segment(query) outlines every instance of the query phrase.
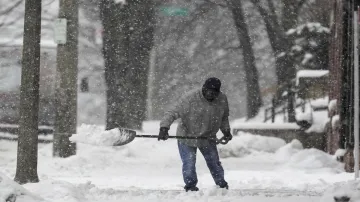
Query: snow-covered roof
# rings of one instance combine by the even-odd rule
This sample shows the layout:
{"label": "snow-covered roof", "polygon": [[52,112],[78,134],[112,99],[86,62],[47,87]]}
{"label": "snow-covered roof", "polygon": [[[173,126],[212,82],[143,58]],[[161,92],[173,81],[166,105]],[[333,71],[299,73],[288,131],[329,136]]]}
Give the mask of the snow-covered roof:
{"label": "snow-covered roof", "polygon": [[299,79],[302,78],[312,78],[321,77],[325,76],[329,74],[329,71],[327,70],[300,70],[297,72],[296,79],[296,85],[300,84],[299,83]]}

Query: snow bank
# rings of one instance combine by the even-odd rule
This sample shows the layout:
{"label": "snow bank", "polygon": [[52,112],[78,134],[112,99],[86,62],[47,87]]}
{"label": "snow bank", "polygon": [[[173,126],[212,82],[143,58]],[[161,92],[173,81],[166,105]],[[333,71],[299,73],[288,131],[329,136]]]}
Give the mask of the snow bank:
{"label": "snow bank", "polygon": [[335,157],[317,149],[304,149],[302,143],[298,140],[295,139],[287,145],[285,141],[279,138],[254,135],[249,133],[239,132],[239,135],[235,136],[227,145],[219,145],[219,154],[221,158],[235,157],[239,158],[247,156],[253,156],[258,154],[265,155],[275,163],[279,165],[284,169],[291,169],[302,170],[306,172],[314,172],[323,171],[333,173],[343,172],[343,164],[337,161]]}
{"label": "snow bank", "polygon": [[334,157],[324,152],[317,149],[308,149],[302,150],[293,154],[290,158],[284,165],[284,167],[302,169],[308,171],[314,170],[318,171],[321,170],[328,171],[336,173],[339,173],[344,171],[343,167],[344,167],[342,163],[338,162]]}
{"label": "snow bank", "polygon": [[24,188],[0,172],[0,202],[31,202],[41,201],[43,200],[39,197],[35,196],[29,192]]}
{"label": "snow bank", "polygon": [[235,137],[226,145],[225,146],[221,145],[219,147],[219,153],[220,157],[224,158],[231,157],[241,157],[254,152],[269,152],[273,153],[274,152],[278,149],[286,144],[285,141],[279,138],[262,136],[258,135],[253,135],[249,133],[239,132],[237,136],[233,136]]}
{"label": "snow bank", "polygon": [[349,181],[345,183],[337,183],[326,190],[323,196],[320,201],[321,202],[330,202],[334,201],[335,198],[339,199],[343,197],[344,198],[350,198],[350,202],[360,202],[360,181]]}
{"label": "snow bank", "polygon": [[55,180],[43,180],[39,182],[41,183],[31,184],[25,184],[24,187],[29,188],[27,189],[32,190],[42,196],[46,202],[68,202],[93,201],[91,200],[87,200],[83,189],[80,187],[68,182]]}
{"label": "snow bank", "polygon": [[77,134],[73,134],[69,139],[71,140],[69,141],[75,142],[95,145],[102,146],[107,146],[122,145],[130,142],[136,137],[124,129],[125,130],[120,130],[116,128],[109,130],[104,130],[104,127],[96,125],[91,125],[83,124],[76,130],[78,130]]}
{"label": "snow bank", "polygon": [[301,142],[300,141],[295,139],[290,143],[285,145],[278,149],[275,153],[275,158],[277,162],[285,163],[286,162],[290,160],[293,155],[303,150],[303,146]]}

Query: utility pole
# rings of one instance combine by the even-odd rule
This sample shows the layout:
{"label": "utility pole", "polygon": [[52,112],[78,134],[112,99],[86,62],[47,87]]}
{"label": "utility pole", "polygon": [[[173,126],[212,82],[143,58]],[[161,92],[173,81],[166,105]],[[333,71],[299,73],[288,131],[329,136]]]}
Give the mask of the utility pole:
{"label": "utility pole", "polygon": [[360,7],[359,6],[360,2],[356,0],[353,15],[354,37],[354,51],[354,104],[354,165],[355,179],[359,179],[359,48],[359,37],[358,33],[359,19],[359,11]]}
{"label": "utility pole", "polygon": [[40,64],[40,57],[41,11],[41,0],[25,0],[25,7],[24,31],[23,40],[22,65],[20,96],[20,118],[18,140],[17,161],[15,181],[21,184],[24,184],[30,182],[37,182],[39,181],[37,173],[38,151],[38,126],[39,92]]}
{"label": "utility pole", "polygon": [[53,156],[64,157],[68,157],[76,154],[76,144],[69,141],[71,135],[76,133],[77,121],[77,77],[78,55],[78,0],[60,0],[59,14],[57,32],[55,34],[56,40],[58,44],[57,49],[57,63],[56,80],[55,103],[56,110],[55,111],[55,125],[53,149]]}

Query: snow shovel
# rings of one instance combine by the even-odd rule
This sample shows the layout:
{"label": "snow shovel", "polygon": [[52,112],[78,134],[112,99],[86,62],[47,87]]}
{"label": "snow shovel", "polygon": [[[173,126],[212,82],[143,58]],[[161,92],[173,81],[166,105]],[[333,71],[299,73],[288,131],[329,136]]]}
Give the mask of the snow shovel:
{"label": "snow shovel", "polygon": [[[157,138],[160,136],[156,135],[147,135],[141,134],[143,135],[138,135],[137,136],[136,131],[124,128],[118,128],[120,132],[120,135],[118,140],[116,141],[115,142],[113,146],[121,146],[127,144],[131,142],[136,138],[134,137],[145,138]],[[203,136],[198,137],[180,136],[168,136],[168,138],[181,139],[198,139],[215,140],[216,144],[227,144],[228,142],[229,141],[224,138],[226,137],[223,137],[219,139],[215,138],[216,139],[205,137],[201,137]]]}

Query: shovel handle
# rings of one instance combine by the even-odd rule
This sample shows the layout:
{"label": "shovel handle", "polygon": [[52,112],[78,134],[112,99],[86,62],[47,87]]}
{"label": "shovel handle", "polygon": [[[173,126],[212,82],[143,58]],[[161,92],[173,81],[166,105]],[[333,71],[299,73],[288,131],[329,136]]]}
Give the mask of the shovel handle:
{"label": "shovel handle", "polygon": [[[183,139],[210,139],[207,137],[203,137],[199,136],[201,137],[184,136],[168,136],[168,138]],[[136,135],[136,137],[151,138],[157,138],[160,136],[156,135]]]}

